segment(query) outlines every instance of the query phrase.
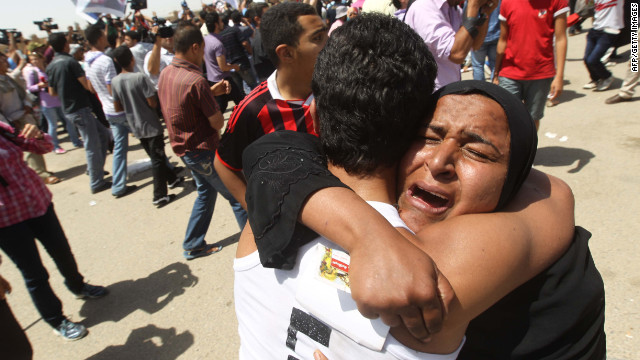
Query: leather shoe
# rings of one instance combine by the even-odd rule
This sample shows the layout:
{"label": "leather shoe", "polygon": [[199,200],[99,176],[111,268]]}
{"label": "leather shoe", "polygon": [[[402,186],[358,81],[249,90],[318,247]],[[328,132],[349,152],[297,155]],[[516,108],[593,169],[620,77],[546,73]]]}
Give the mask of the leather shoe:
{"label": "leather shoe", "polygon": [[111,194],[116,198],[120,198],[125,196],[129,194],[134,191],[137,187],[137,185],[127,185],[122,193],[118,194]]}
{"label": "leather shoe", "polygon": [[61,180],[55,176],[50,176],[44,179],[44,183],[50,185],[55,184],[60,182]]}
{"label": "leather shoe", "polygon": [[614,104],[627,101],[629,101],[632,99],[623,98],[617,94],[605,100],[605,103],[608,104]]}
{"label": "leather shoe", "polygon": [[103,191],[107,189],[111,188],[112,184],[111,182],[105,182],[104,184],[94,189],[91,189],[92,194],[95,194]]}

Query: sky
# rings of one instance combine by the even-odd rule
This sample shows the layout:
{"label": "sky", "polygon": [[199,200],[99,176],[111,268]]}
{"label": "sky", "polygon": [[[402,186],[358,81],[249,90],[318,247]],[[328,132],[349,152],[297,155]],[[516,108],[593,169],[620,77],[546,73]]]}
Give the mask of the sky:
{"label": "sky", "polygon": [[[83,18],[76,14],[75,7],[71,0],[0,0],[2,11],[0,11],[0,29],[15,28],[22,32],[24,37],[29,38],[31,34],[35,34],[40,37],[46,37],[45,31],[39,31],[37,26],[33,24],[33,21],[40,20],[50,17],[57,23],[62,31],[66,31],[68,26],[73,26],[76,21],[83,29],[88,24]],[[150,17],[152,9],[156,11],[160,17],[165,17],[173,11],[180,9],[181,0],[147,0],[148,9],[141,12]],[[187,0],[187,4],[195,11],[201,9],[201,0]],[[129,4],[126,11],[129,12]]]}

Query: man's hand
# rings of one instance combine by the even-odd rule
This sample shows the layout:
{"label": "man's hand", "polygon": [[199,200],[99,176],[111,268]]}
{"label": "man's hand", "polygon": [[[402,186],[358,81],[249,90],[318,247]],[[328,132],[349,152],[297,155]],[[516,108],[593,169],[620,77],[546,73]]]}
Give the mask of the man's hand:
{"label": "man's hand", "polygon": [[231,90],[231,85],[228,80],[223,80],[211,86],[211,90],[214,96],[218,96],[222,95],[229,94]]}
{"label": "man's hand", "polygon": [[21,135],[26,139],[30,139],[33,138],[38,139],[38,140],[43,138],[43,134],[41,130],[35,125],[31,124],[25,124],[20,134]]}
{"label": "man's hand", "polygon": [[384,323],[392,327],[404,324],[412,335],[417,339],[424,342],[429,341],[431,335],[439,331],[447,314],[449,304],[453,298],[453,290],[447,279],[439,271],[431,258],[407,240],[400,240],[392,242],[370,239],[351,250],[349,272],[352,296],[356,303],[361,314],[368,318],[376,318],[380,316]]}
{"label": "man's hand", "polygon": [[553,80],[551,84],[549,94],[550,96],[549,100],[554,100],[559,97],[563,90],[563,79],[559,77],[556,76]]}
{"label": "man's hand", "polygon": [[0,300],[4,300],[7,294],[11,293],[12,288],[11,287],[10,283],[0,275]]}

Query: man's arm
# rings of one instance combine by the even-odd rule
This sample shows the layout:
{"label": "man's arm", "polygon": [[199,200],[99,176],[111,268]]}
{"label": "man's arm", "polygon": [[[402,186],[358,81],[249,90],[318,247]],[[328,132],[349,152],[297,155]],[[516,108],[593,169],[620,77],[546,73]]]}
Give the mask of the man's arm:
{"label": "man's arm", "polygon": [[[499,213],[462,215],[430,226],[417,234],[419,239],[409,238],[419,248],[430,256],[455,290],[455,297],[449,306],[447,317],[440,332],[432,336],[432,341],[426,344],[416,340],[406,329],[392,328],[392,334],[407,346],[426,352],[450,353],[458,346],[469,321],[520,285],[553,263],[567,248],[572,238],[574,229],[573,210],[573,195],[565,182],[533,170],[516,197],[504,211]],[[350,274],[352,295],[363,315],[369,316],[368,309],[375,313],[389,313],[402,307],[409,307],[408,303],[395,302],[380,295],[389,293],[415,301],[416,293],[401,293],[402,289],[415,290],[420,287],[434,287],[433,283],[424,283],[425,279],[433,281],[433,273],[416,269],[416,263],[406,266],[410,258],[416,255],[399,245],[403,243],[389,232],[390,225],[362,200],[349,194],[345,189],[331,188],[320,190],[309,197],[300,215],[302,223],[348,250],[351,256]],[[390,280],[393,289],[385,288]],[[369,274],[380,274],[374,278]],[[362,285],[366,291],[360,293]],[[389,262],[395,266],[386,267]]]}
{"label": "man's arm", "polygon": [[125,110],[120,102],[121,101],[114,100],[113,102],[115,110],[115,111],[119,112],[123,112]]}
{"label": "man's arm", "polygon": [[227,63],[226,56],[224,55],[218,55],[220,56],[216,56],[217,61],[219,66],[222,71],[228,71],[232,70],[239,71],[240,69],[239,65],[235,64],[231,64]]}
{"label": "man's arm", "polygon": [[85,89],[91,92],[91,93],[95,93],[95,91],[92,86],[90,82],[90,80],[89,82],[85,76],[77,78],[77,79]]}
{"label": "man's arm", "polygon": [[230,169],[222,163],[218,156],[216,156],[214,162],[214,166],[217,173],[220,178],[223,182],[225,186],[238,202],[241,204],[242,208],[246,210],[247,208],[245,197],[246,190],[247,186],[244,176],[241,171],[235,171]]}
{"label": "man's arm", "polygon": [[554,28],[556,51],[556,74],[551,84],[550,90],[551,100],[553,100],[560,96],[563,90],[564,72],[567,49],[567,38],[566,34],[567,16],[565,12],[554,19]]}
{"label": "man's arm", "polygon": [[500,36],[497,44],[496,51],[496,58],[494,70],[494,74],[493,83],[499,86],[499,74],[501,69],[504,56],[506,50],[509,28],[505,20],[500,20]]}
{"label": "man's arm", "polygon": [[146,99],[149,106],[153,109],[155,109],[156,108],[158,104],[157,98],[154,94],[154,96],[148,97]]}
{"label": "man's arm", "polygon": [[56,92],[55,88],[54,88],[50,86],[48,88],[48,93],[52,96],[58,96],[57,92]]}
{"label": "man's arm", "polygon": [[[147,70],[150,75],[157,76],[159,73],[161,52],[161,48],[162,48],[161,44],[162,38],[158,35],[156,35],[155,41],[147,65]],[[152,32],[157,34],[158,28],[157,26],[152,27]]]}
{"label": "man's arm", "polygon": [[[449,55],[449,60],[457,64],[462,64],[471,49],[478,49],[484,41],[488,28],[488,20],[485,20],[483,24],[477,28],[477,32],[476,36],[472,36],[468,29],[462,26],[457,30],[454,42]],[[488,17],[491,13],[498,6],[498,1],[491,2],[489,7],[486,0],[470,0],[465,11],[468,18],[475,18],[481,13],[485,14]]]}

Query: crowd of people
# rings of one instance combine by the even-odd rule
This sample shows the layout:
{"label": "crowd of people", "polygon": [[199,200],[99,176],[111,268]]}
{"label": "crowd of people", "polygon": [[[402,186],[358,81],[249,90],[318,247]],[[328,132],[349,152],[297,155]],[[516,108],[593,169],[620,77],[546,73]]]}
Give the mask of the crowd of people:
{"label": "crowd of people", "polygon": [[[84,148],[91,194],[109,190],[116,200],[138,190],[127,182],[127,155],[130,133],[138,139],[151,160],[153,183],[152,204],[160,209],[177,198],[168,192],[184,182],[183,170],[188,169],[198,191],[183,238],[183,258],[191,260],[220,252],[222,245],[205,241],[219,192],[230,204],[242,234],[234,265],[241,358],[307,358],[326,355],[330,358],[430,359],[487,358],[605,359],[606,351],[604,329],[604,286],[588,250],[589,232],[574,225],[572,192],[561,180],[531,169],[537,145],[537,132],[545,107],[557,104],[563,89],[567,42],[567,16],[575,10],[566,0],[520,2],[513,0],[439,0],[259,2],[244,0],[236,8],[221,1],[204,5],[197,15],[185,5],[171,19],[144,16],[140,9],[120,20],[107,15],[85,29],[68,27],[67,32],[51,32],[46,40],[21,41],[10,33],[8,52],[0,54],[0,247],[21,271],[38,312],[57,333],[72,341],[87,335],[85,327],[64,317],[61,303],[51,289],[34,240],[38,239],[54,259],[71,292],[84,299],[104,297],[108,289],[85,283],[60,225],[47,186],[62,181],[47,169],[42,153],[66,154],[57,133],[61,122],[73,147]],[[614,80],[602,57],[625,32],[624,0],[596,0],[584,58],[589,80],[584,89],[608,90]],[[605,101],[608,105],[632,99],[639,74],[630,72],[619,93]],[[19,326],[6,329],[19,357],[30,358],[30,347]],[[474,81],[461,81],[461,64],[471,57]],[[165,152],[165,126],[172,151],[185,166],[170,163]],[[585,15],[572,19],[571,35],[577,33]],[[108,151],[112,154],[111,182],[104,168]],[[3,299],[3,321],[16,323]],[[225,127],[224,115],[231,100],[235,104]],[[0,297],[9,285],[0,277]],[[306,276],[319,268],[326,274]],[[373,278],[373,271],[391,275]],[[350,270],[340,274],[340,262]]]}

